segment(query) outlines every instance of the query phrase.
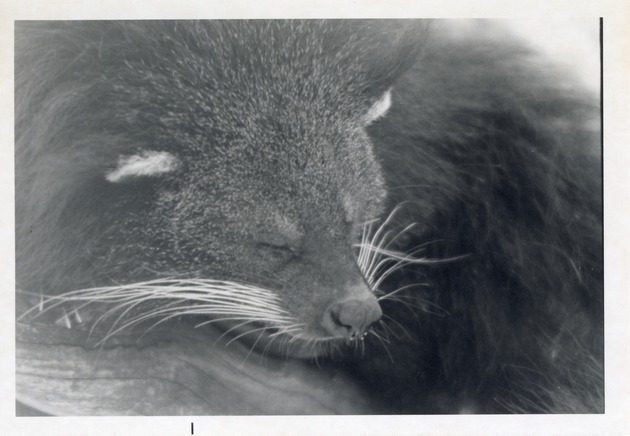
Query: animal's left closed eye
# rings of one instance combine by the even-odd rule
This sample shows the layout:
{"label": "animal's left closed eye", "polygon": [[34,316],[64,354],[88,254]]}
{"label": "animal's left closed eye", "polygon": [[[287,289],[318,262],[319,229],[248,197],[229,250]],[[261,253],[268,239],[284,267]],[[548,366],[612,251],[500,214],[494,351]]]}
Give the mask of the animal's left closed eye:
{"label": "animal's left closed eye", "polygon": [[283,244],[279,244],[260,242],[256,245],[260,248],[264,255],[268,255],[274,258],[274,259],[287,261],[287,262],[295,258],[299,257],[300,254],[298,249],[289,245]]}
{"label": "animal's left closed eye", "polygon": [[270,262],[273,264],[273,268],[282,268],[288,265],[299,257],[297,251],[286,245],[279,245],[260,243],[258,245],[260,255],[264,261]]}

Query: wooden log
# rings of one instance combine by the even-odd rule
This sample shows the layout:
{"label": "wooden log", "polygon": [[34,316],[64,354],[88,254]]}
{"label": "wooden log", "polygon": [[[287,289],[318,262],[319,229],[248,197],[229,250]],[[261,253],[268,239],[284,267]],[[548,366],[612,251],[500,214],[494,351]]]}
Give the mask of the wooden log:
{"label": "wooden log", "polygon": [[356,414],[374,413],[366,395],[346,376],[337,370],[317,368],[303,360],[264,356],[237,342],[228,343],[213,326],[195,329],[179,324],[141,336],[135,335],[120,336],[100,347],[86,346],[91,341],[87,332],[56,326],[18,322],[17,329],[17,397],[20,402],[46,413],[56,415],[215,415]]}

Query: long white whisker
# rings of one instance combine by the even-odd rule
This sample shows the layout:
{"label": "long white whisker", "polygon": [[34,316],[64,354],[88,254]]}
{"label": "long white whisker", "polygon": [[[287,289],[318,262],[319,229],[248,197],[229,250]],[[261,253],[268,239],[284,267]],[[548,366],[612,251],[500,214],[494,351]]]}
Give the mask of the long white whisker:
{"label": "long white whisker", "polygon": [[[376,241],[378,241],[382,231],[387,227],[398,211],[401,207],[401,203],[394,208],[384,222],[379,226],[374,234],[370,240],[369,238],[369,244],[373,246],[376,245]],[[375,253],[368,253],[368,259],[365,265],[365,270],[366,276],[371,271],[374,261],[375,257]]]}
{"label": "long white whisker", "polygon": [[382,301],[386,300],[391,299],[397,294],[407,289],[414,287],[421,287],[426,285],[422,284],[412,283],[413,284],[406,285],[399,288],[378,298],[378,301]]}
{"label": "long white whisker", "polygon": [[260,331],[263,332],[271,327],[266,326],[264,327],[258,328],[250,330],[248,330],[236,336],[228,341],[226,345],[230,345],[231,343],[236,341],[242,337],[246,336],[246,335]]}
{"label": "long white whisker", "polygon": [[[376,337],[379,341],[385,350],[389,357],[391,362],[394,363],[394,359],[386,345],[384,338],[383,338],[375,332],[373,331],[369,332]],[[386,342],[389,343],[389,341]]]}
{"label": "long white whisker", "polygon": [[[149,281],[113,286],[87,288],[49,296],[38,294],[39,298],[37,305],[22,313],[18,319],[23,319],[29,316],[36,317],[50,310],[70,304],[75,312],[88,306],[106,305],[106,309],[93,322],[88,334],[92,335],[97,326],[116,314],[100,344],[122,331],[150,319],[160,318],[146,330],[145,334],[162,323],[176,317],[190,315],[205,315],[213,318],[196,326],[221,320],[241,321],[245,324],[255,322],[267,324],[266,329],[274,329],[278,335],[298,332],[299,328],[287,310],[282,307],[280,297],[271,291],[251,285],[233,282],[202,279],[159,279]],[[154,305],[148,311],[140,308],[148,304]]]}

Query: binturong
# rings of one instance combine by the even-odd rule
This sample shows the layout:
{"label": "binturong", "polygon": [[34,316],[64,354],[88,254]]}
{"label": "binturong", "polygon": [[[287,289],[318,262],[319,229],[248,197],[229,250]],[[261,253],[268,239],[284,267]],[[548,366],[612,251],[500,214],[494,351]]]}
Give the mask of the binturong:
{"label": "binturong", "polygon": [[[381,215],[386,194],[382,172],[365,129],[389,109],[391,84],[412,64],[420,49],[415,42],[427,24],[408,22],[356,22],[351,26],[342,21],[163,22],[147,22],[21,23],[16,27],[17,177],[17,283],[22,290],[76,300],[117,301],[122,290],[136,289],[124,303],[134,307],[134,321],[193,313],[213,317],[239,332],[254,331],[259,341],[263,333],[292,342],[294,354],[319,354],[327,341],[362,338],[383,313],[357,262],[355,244],[367,223]],[[159,298],[181,300],[166,310]],[[210,287],[218,287],[223,293],[210,295]]]}
{"label": "binturong", "polygon": [[543,56],[496,21],[317,20],[16,22],[15,69],[16,126],[17,390],[21,403],[50,414],[202,414],[595,413],[604,411],[604,303],[603,280],[601,126],[599,100],[557,61]]}

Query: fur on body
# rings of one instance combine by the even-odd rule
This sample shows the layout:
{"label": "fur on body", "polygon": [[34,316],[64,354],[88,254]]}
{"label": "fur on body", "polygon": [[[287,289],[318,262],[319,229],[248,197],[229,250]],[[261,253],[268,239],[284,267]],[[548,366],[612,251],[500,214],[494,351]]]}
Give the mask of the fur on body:
{"label": "fur on body", "polygon": [[[458,39],[420,21],[149,21],[141,22],[25,22],[16,24],[16,213],[18,286],[30,292],[58,295],[84,289],[177,281],[179,288],[211,280],[238,284],[238,295],[245,315],[258,330],[268,324],[272,341],[292,343],[295,356],[327,356],[332,346],[342,348],[323,363],[349,369],[359,383],[368,386],[384,413],[527,412],[599,412],[603,410],[603,314],[600,162],[598,112],[593,98],[518,42],[484,37]],[[392,269],[381,279],[366,280],[366,252],[384,253]],[[343,342],[368,333],[359,354],[344,352]],[[366,225],[389,216],[386,228],[361,240]],[[160,298],[150,301],[148,308],[163,307]],[[392,294],[379,302],[374,292]]]}

